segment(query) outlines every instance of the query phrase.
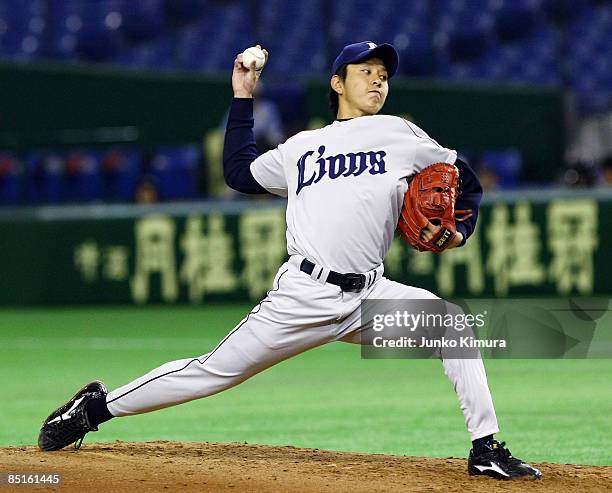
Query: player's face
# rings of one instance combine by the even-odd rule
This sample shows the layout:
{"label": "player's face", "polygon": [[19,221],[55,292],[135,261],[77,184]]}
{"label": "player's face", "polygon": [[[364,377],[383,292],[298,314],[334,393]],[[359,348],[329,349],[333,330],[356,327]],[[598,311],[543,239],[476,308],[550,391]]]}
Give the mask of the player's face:
{"label": "player's face", "polygon": [[[344,118],[376,114],[380,111],[384,104],[388,93],[388,74],[384,63],[378,58],[373,58],[357,64],[349,64],[347,67],[347,75],[343,85],[343,93],[339,95],[339,103],[340,109],[339,116]],[[344,116],[340,116],[341,112]]]}

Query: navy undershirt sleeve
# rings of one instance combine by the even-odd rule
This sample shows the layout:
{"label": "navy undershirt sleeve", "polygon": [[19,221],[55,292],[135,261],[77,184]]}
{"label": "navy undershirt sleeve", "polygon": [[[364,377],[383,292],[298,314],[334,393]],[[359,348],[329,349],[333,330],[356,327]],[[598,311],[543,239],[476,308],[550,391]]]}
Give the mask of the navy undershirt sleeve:
{"label": "navy undershirt sleeve", "polygon": [[225,135],[223,154],[224,179],[228,186],[237,191],[249,194],[263,194],[268,193],[255,179],[250,170],[250,165],[258,156],[253,129],[254,124],[253,109],[253,98],[234,98],[231,103]]}
{"label": "navy undershirt sleeve", "polygon": [[465,220],[456,222],[457,231],[461,232],[464,238],[460,246],[464,245],[467,239],[473,232],[475,228],[478,216],[479,208],[483,193],[482,187],[476,174],[468,164],[458,158],[455,163],[459,171],[460,183],[458,196],[456,200],[455,210],[465,210],[470,209],[473,215]]}

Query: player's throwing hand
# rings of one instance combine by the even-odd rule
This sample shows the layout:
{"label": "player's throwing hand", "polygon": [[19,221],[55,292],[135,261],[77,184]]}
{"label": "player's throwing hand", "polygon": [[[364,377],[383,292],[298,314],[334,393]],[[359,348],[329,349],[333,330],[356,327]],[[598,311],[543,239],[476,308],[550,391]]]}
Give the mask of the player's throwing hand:
{"label": "player's throwing hand", "polygon": [[[256,64],[253,60],[250,67],[246,68],[243,64],[242,53],[238,54],[234,62],[232,77],[232,85],[234,97],[239,98],[252,98],[259,76],[261,75],[262,69],[258,70],[256,68]],[[265,60],[264,67],[268,59],[268,50],[262,49],[260,45],[256,45],[260,50],[261,48],[265,56]]]}

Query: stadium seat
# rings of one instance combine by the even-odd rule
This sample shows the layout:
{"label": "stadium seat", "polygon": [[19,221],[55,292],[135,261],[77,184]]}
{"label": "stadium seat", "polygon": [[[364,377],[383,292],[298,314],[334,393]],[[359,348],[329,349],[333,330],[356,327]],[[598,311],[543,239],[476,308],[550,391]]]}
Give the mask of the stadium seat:
{"label": "stadium seat", "polygon": [[135,2],[126,2],[122,7],[123,20],[121,30],[128,39],[134,42],[138,42],[149,41],[157,38],[164,33],[166,26],[166,20],[163,0],[139,0]]}
{"label": "stadium seat", "polygon": [[132,201],[134,198],[134,194],[140,175],[142,166],[142,152],[137,149],[114,148],[105,152],[102,157],[102,167],[104,179],[104,197],[109,200],[114,201]]}
{"label": "stadium seat", "polygon": [[324,52],[324,14],[328,6],[321,0],[314,0],[308,3],[302,2],[286,2],[279,0],[263,0],[262,5],[257,40],[261,39],[263,46],[267,47],[270,53],[270,60],[268,64],[268,73],[285,78],[289,74],[295,77],[317,73],[325,73],[329,68]]}
{"label": "stadium seat", "polygon": [[126,0],[108,0],[85,5],[81,2],[76,5],[74,12],[65,20],[75,32],[77,41],[76,50],[83,59],[93,61],[106,61],[115,56],[122,49],[122,39],[119,31],[125,20],[122,13],[128,4]]}
{"label": "stadium seat", "polygon": [[450,58],[454,62],[463,62],[476,59],[482,56],[485,52],[487,47],[488,39],[487,33],[478,29],[464,29],[462,28],[450,34],[448,39],[447,48]]}
{"label": "stadium seat", "polygon": [[36,203],[60,203],[65,199],[64,194],[64,172],[65,164],[63,158],[58,154],[51,151],[33,151],[25,156],[24,160],[27,192],[27,198],[29,202]]}
{"label": "stadium seat", "polygon": [[541,6],[542,9],[551,20],[556,23],[561,25],[578,17],[588,6],[587,0],[543,0]]}
{"label": "stadium seat", "polygon": [[[480,25],[484,32],[488,32],[480,50],[473,47],[474,40],[462,39],[465,33],[461,33],[458,43],[449,24],[446,33],[442,32],[437,35],[438,43],[444,48],[444,38],[448,39],[447,49],[438,49],[437,54],[439,76],[455,79],[480,79],[499,82],[515,82],[556,86],[561,83],[561,49],[558,31],[548,24],[542,12],[534,10],[533,4],[523,0],[491,2],[489,10],[479,13],[472,12],[476,24]],[[458,12],[459,15],[466,16],[467,12]],[[525,21],[525,26],[519,26],[521,20]]]}
{"label": "stadium seat", "polygon": [[494,40],[492,35],[495,18],[487,0],[438,0],[436,7],[433,11],[433,42],[436,58],[436,75],[447,78],[456,79],[476,79],[481,71],[481,61],[490,49]]}
{"label": "stadium seat", "polygon": [[66,200],[73,202],[88,202],[102,199],[102,177],[100,159],[96,152],[84,150],[78,150],[67,153],[65,160],[65,170]]}
{"label": "stadium seat", "polygon": [[0,154],[0,204],[15,204],[19,202],[20,197],[21,164],[14,154],[4,152]]}
{"label": "stadium seat", "polygon": [[498,176],[498,185],[503,189],[508,189],[517,187],[519,183],[519,177],[522,166],[522,157],[519,151],[514,149],[509,149],[505,150],[493,150],[481,152],[480,161],[482,167],[493,171]]}
{"label": "stadium seat", "polygon": [[200,172],[200,166],[202,162],[202,150],[196,146],[183,146],[179,147],[162,147],[157,149],[150,162],[150,173],[158,185],[160,198],[164,201],[171,200],[193,199],[197,196]]}
{"label": "stadium seat", "polygon": [[233,2],[226,6],[213,2],[206,9],[205,14],[199,21],[192,25],[182,29],[178,36],[177,54],[180,67],[189,70],[215,72],[226,72],[231,69],[235,56],[246,48],[255,44],[260,40],[256,38],[254,26],[250,21],[246,6],[238,2]]}
{"label": "stadium seat", "polygon": [[46,26],[40,52],[41,56],[47,58],[55,58],[63,60],[78,60],[78,55],[76,51],[77,47],[77,32],[82,27],[81,7],[78,2],[70,2],[62,0],[47,0],[48,8],[45,17]]}
{"label": "stadium seat", "polygon": [[400,74],[411,76],[431,76],[435,71],[435,56],[433,48],[431,33],[425,29],[416,30],[411,33],[403,33],[399,34],[392,40],[398,51],[401,62],[399,68]]}
{"label": "stadium seat", "polygon": [[135,69],[167,70],[176,69],[177,59],[177,49],[178,45],[176,37],[171,34],[149,42],[138,43],[124,48],[113,59],[113,63],[126,68]]}
{"label": "stadium seat", "polygon": [[593,113],[608,111],[612,108],[612,64],[609,57],[612,52],[612,3],[592,9],[584,9],[579,16],[568,23],[567,34],[567,47],[566,76],[577,98],[578,110],[582,113]]}
{"label": "stadium seat", "polygon": [[37,56],[43,43],[41,39],[46,25],[45,19],[46,5],[43,0],[25,0],[21,1],[11,0],[4,0],[0,5],[0,56],[23,59],[29,59]]}
{"label": "stadium seat", "polygon": [[164,12],[169,22],[181,25],[191,24],[201,18],[207,8],[205,0],[165,0],[164,5]]}
{"label": "stadium seat", "polygon": [[[377,8],[373,9],[369,8],[367,0],[347,0],[344,2],[332,2],[331,19],[333,20],[331,33],[334,44],[334,53],[338,53],[345,45],[366,39],[378,42],[382,41],[381,37],[390,18],[393,14],[391,10],[392,6],[390,0],[384,0],[377,3]],[[359,39],[356,39],[356,33],[359,33]],[[392,37],[391,33],[384,33],[390,35],[388,40]],[[368,15],[363,15],[363,12],[368,12]]]}
{"label": "stadium seat", "polygon": [[497,36],[502,42],[510,42],[528,38],[533,32],[536,26],[536,20],[534,11],[526,7],[518,5],[513,5],[501,9],[496,13],[495,28]]}
{"label": "stadium seat", "polygon": [[93,61],[104,61],[108,60],[117,54],[119,50],[119,41],[115,34],[104,29],[96,30],[85,30],[78,36],[76,50],[83,59]]}

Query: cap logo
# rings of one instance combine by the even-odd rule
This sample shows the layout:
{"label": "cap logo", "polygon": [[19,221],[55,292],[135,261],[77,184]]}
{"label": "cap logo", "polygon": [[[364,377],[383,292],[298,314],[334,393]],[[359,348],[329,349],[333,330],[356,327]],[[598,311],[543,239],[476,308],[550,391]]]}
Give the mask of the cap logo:
{"label": "cap logo", "polygon": [[389,78],[395,74],[398,66],[398,55],[396,50],[392,45],[385,43],[379,45],[372,41],[363,41],[345,46],[332,64],[331,76],[337,75],[339,70],[343,65],[355,63],[359,62],[371,57],[375,54],[384,64],[387,69]]}

